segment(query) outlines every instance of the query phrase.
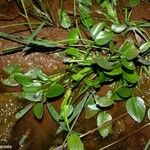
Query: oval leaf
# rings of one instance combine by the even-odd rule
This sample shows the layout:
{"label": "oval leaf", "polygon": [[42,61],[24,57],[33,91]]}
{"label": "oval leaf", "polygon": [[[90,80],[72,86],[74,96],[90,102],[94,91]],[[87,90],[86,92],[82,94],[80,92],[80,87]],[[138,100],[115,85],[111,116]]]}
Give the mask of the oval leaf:
{"label": "oval leaf", "polygon": [[133,62],[132,61],[128,61],[125,59],[121,59],[121,62],[124,67],[130,70],[135,70],[135,66]]}
{"label": "oval leaf", "polygon": [[130,98],[126,103],[126,109],[129,114],[133,119],[139,123],[143,121],[145,115],[146,109],[146,107],[143,99],[139,97],[132,97],[134,98]]}
{"label": "oval leaf", "polygon": [[145,43],[141,45],[139,49],[140,49],[140,53],[144,53],[145,52],[149,49],[150,49],[150,41],[149,41],[145,42]]}
{"label": "oval leaf", "polygon": [[117,93],[120,97],[124,98],[128,98],[132,95],[133,89],[134,88],[130,88],[126,86],[124,86],[120,87],[117,91]]}
{"label": "oval leaf", "polygon": [[26,76],[21,73],[15,73],[14,75],[14,79],[20,84],[24,86],[26,85],[30,85],[32,83],[32,79],[31,78]]}
{"label": "oval leaf", "polygon": [[46,97],[49,98],[54,98],[59,96],[63,94],[64,92],[64,87],[61,85],[57,83],[53,85],[52,85],[47,89],[46,93]]}
{"label": "oval leaf", "polygon": [[43,115],[43,103],[37,103],[33,108],[33,112],[36,118],[41,119]]}
{"label": "oval leaf", "polygon": [[134,84],[138,82],[138,76],[136,72],[135,71],[130,73],[129,72],[125,72],[124,70],[123,75],[123,79],[124,79],[130,83]]}
{"label": "oval leaf", "polygon": [[106,96],[100,97],[98,96],[95,100],[97,105],[99,105],[101,107],[107,107],[111,106],[114,102],[111,98],[112,97]]}
{"label": "oval leaf", "polygon": [[74,134],[72,134],[67,138],[67,142],[69,150],[84,150],[84,148],[83,144],[78,135]]}
{"label": "oval leaf", "polygon": [[33,102],[37,102],[41,101],[43,97],[43,93],[41,92],[35,92],[37,93],[33,92],[34,93],[30,92],[22,92],[21,95],[22,93],[22,97],[28,100]]}
{"label": "oval leaf", "polygon": [[[97,117],[97,125],[98,127],[101,126],[109,121],[113,120],[112,119],[111,115],[108,113],[104,111],[102,113],[101,111]],[[108,136],[109,133],[111,129],[111,124],[107,123],[109,124],[104,125],[104,126],[99,128],[99,132],[104,139],[107,135]]]}

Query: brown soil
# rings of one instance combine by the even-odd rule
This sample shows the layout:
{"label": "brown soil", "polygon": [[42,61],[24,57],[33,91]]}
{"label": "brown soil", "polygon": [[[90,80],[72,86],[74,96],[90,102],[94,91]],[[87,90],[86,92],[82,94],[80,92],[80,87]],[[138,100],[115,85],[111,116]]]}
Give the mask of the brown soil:
{"label": "brown soil", "polygon": [[[22,104],[10,94],[10,91],[18,91],[19,88],[14,89],[3,86],[0,82],[0,110],[2,113],[2,109],[7,109],[5,106],[9,104],[8,108],[12,109],[11,107],[10,99],[13,99],[16,110],[12,111],[11,118],[8,111],[2,116],[8,120],[8,123],[3,123],[0,117],[0,132],[5,134],[0,134],[0,144],[8,144],[12,145],[12,149],[15,150],[19,149],[24,150],[46,150],[52,146],[57,146],[61,145],[65,137],[65,133],[62,133],[56,137],[55,133],[58,126],[49,114],[45,107],[44,116],[40,121],[35,119],[31,111],[20,120],[16,122],[14,118],[15,112],[19,110],[23,106],[27,104],[22,100]],[[36,67],[41,68],[45,73],[50,74],[61,71],[64,71],[64,67],[61,58],[52,54],[47,53],[49,52],[44,53],[40,50],[35,50],[37,51],[24,55],[22,52],[3,56],[0,56],[0,79],[2,80],[6,76],[3,71],[2,68],[8,64],[16,63],[20,65],[23,69],[25,71],[31,68]],[[136,123],[127,115],[113,123],[113,127],[112,132],[106,139],[102,139],[97,132],[90,134],[83,139],[85,146],[85,150],[96,150],[127,136],[131,133],[141,128],[145,124],[147,123],[147,117],[144,122],[140,124]],[[3,31],[11,33],[22,33],[26,36],[30,32],[26,31],[27,27],[10,27],[6,28],[3,26],[23,21],[18,12],[15,1],[9,0],[11,1],[1,0],[0,5],[0,31]],[[148,126],[136,133],[118,142],[110,147],[105,149],[112,150],[143,150],[144,146],[150,137],[150,127]],[[145,0],[137,7],[133,10],[132,17],[133,20],[150,20],[150,4]],[[47,38],[53,40],[62,40],[67,36],[67,32],[62,29],[57,27],[58,28],[47,28],[43,29],[39,36],[43,38]],[[82,133],[84,133],[96,127],[96,123],[95,118],[88,120],[84,119],[84,113],[82,113],[79,120],[76,125],[76,130]],[[110,110],[110,112],[115,119],[125,113],[124,103],[120,102],[113,106]],[[0,50],[7,48],[18,46],[17,43],[2,39],[0,39]],[[150,104],[149,100],[150,96],[149,92],[144,92],[149,90],[149,85],[147,85],[147,88],[143,88],[148,79],[144,78],[142,79],[146,82],[141,83],[141,88],[143,91],[147,103]],[[18,144],[24,134],[28,134],[28,137],[23,146],[20,148]],[[125,4],[126,6],[126,1],[122,0],[123,1],[119,1],[119,6],[118,8],[120,13],[123,14],[123,8]],[[58,1],[52,0],[51,5],[53,11],[56,12],[56,8],[58,8]],[[65,1],[64,7],[68,10],[71,10],[72,6],[72,1]],[[59,109],[61,99],[54,101],[53,104],[58,111]],[[108,86],[104,86],[98,94],[104,94],[108,90]],[[119,46],[121,42],[120,36],[115,40],[118,41]],[[4,131],[9,125],[10,127],[6,132]],[[119,18],[123,19],[122,14]],[[56,13],[54,17],[56,18]]]}

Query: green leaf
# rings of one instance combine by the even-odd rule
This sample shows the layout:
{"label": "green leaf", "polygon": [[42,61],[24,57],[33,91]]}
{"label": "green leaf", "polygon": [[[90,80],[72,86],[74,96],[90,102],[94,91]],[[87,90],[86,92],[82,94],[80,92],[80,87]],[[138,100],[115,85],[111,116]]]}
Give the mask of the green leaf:
{"label": "green leaf", "polygon": [[81,52],[79,52],[79,50],[75,48],[69,48],[65,50],[65,53],[70,56],[76,57],[77,58],[81,58],[83,56]]}
{"label": "green leaf", "polygon": [[14,78],[14,76],[12,74],[9,78],[2,80],[2,83],[7,86],[10,86],[15,87],[19,85]]}
{"label": "green leaf", "polygon": [[146,109],[146,107],[143,99],[139,97],[132,97],[134,98],[130,98],[126,103],[126,109],[129,114],[133,119],[139,123],[143,121],[145,115]]}
{"label": "green leaf", "polygon": [[87,107],[86,109],[85,107],[85,118],[88,119],[89,119],[96,115],[98,111],[96,110],[91,109]]}
{"label": "green leaf", "polygon": [[104,73],[110,76],[114,76],[121,75],[122,74],[122,70],[120,66],[117,66],[113,68],[113,70],[108,72],[107,70],[107,72],[105,71]]}
{"label": "green leaf", "polygon": [[39,73],[38,76],[38,78],[42,80],[43,81],[47,81],[48,80],[48,76],[47,75],[43,73]]}
{"label": "green leaf", "polygon": [[150,107],[147,112],[148,118],[150,121]]}
{"label": "green leaf", "polygon": [[125,24],[113,24],[111,27],[112,30],[116,33],[120,33],[124,31],[126,29],[127,25]]}
{"label": "green leaf", "polygon": [[137,57],[140,52],[138,48],[137,49],[133,43],[125,42],[120,48],[120,52],[122,56],[122,58],[126,58],[127,60],[131,60]]}
{"label": "green leaf", "polygon": [[41,87],[41,83],[39,82],[33,82],[33,83],[27,86],[23,86],[23,91],[28,92],[37,92]]}
{"label": "green leaf", "polygon": [[59,19],[60,23],[63,28],[69,28],[71,26],[71,22],[69,17],[64,10],[59,9],[58,12]]}
{"label": "green leaf", "polygon": [[[97,125],[98,127],[101,126],[109,121],[113,120],[112,119],[111,115],[105,111],[102,112],[101,111],[97,117]],[[108,137],[108,135],[110,132],[111,128],[111,124],[109,123],[105,125],[104,126],[99,128],[99,132],[102,137],[105,138],[107,135]]]}
{"label": "green leaf", "polygon": [[93,18],[89,13],[85,12],[81,12],[80,19],[83,25],[88,28],[92,26],[94,22],[93,19]]}
{"label": "green leaf", "polygon": [[8,74],[10,74],[17,73],[21,71],[21,67],[19,65],[15,64],[9,64],[11,65],[7,65],[5,68],[4,66],[4,71]]}
{"label": "green leaf", "polygon": [[21,94],[23,98],[24,98],[30,101],[34,102],[38,102],[42,100],[43,96],[43,92],[35,92],[37,93],[33,92],[34,93],[30,92],[22,92]]}
{"label": "green leaf", "polygon": [[64,120],[64,119],[69,117],[73,112],[73,106],[71,105],[66,105],[62,107],[61,110],[60,115],[60,119]]}
{"label": "green leaf", "polygon": [[126,68],[133,71],[134,69],[135,71],[135,66],[133,62],[132,61],[128,61],[125,59],[121,59],[121,64]]}
{"label": "green leaf", "polygon": [[140,53],[143,53],[150,49],[150,41],[148,41],[146,42],[139,47],[140,51]]}
{"label": "green leaf", "polygon": [[69,33],[67,40],[68,38],[68,45],[72,45],[78,43],[79,37],[78,29],[77,28],[73,28]]}
{"label": "green leaf", "polygon": [[69,134],[71,135],[67,138],[67,143],[69,150],[84,150],[84,148],[83,144],[78,135],[71,133],[73,134]]}
{"label": "green leaf", "polygon": [[113,32],[111,31],[103,31],[99,32],[100,33],[96,36],[95,43],[95,44],[101,46],[106,44],[112,40],[113,40],[115,36]]}
{"label": "green leaf", "polygon": [[138,76],[136,72],[135,71],[130,73],[128,72],[123,71],[123,79],[124,79],[130,83],[134,84],[138,82]]}
{"label": "green leaf", "polygon": [[129,0],[130,5],[133,7],[134,7],[140,4],[140,0]]}
{"label": "green leaf", "polygon": [[49,86],[49,87],[46,92],[46,97],[49,98],[54,98],[60,96],[64,93],[64,87],[60,84],[56,83],[56,84]]}
{"label": "green leaf", "polygon": [[28,105],[24,108],[18,112],[16,113],[15,117],[16,119],[20,119],[22,117],[33,107],[33,103],[32,103]]}
{"label": "green leaf", "polygon": [[43,103],[39,103],[35,104],[35,106],[33,108],[33,112],[36,118],[41,119],[43,115]]}
{"label": "green leaf", "polygon": [[96,59],[94,59],[97,64],[102,68],[106,70],[112,70],[113,68],[113,64],[112,63],[107,61],[107,60],[104,56],[100,55],[99,55],[94,58]]}
{"label": "green leaf", "polygon": [[32,68],[34,69],[30,69],[27,73],[26,71],[25,76],[27,76],[33,79],[37,79],[38,75],[38,74],[42,73],[42,70],[37,68]]}
{"label": "green leaf", "polygon": [[32,83],[32,79],[29,77],[28,77],[21,73],[15,73],[14,75],[14,79],[20,84],[24,86],[26,85],[30,85]]}
{"label": "green leaf", "polygon": [[91,32],[91,37],[95,40],[99,38],[100,36],[99,37],[100,32],[104,29],[105,25],[105,23],[103,22],[101,22],[96,24],[92,27]]}
{"label": "green leaf", "polygon": [[131,97],[133,90],[133,88],[125,86],[121,86],[117,91],[117,93],[120,97],[124,98],[128,98]]}
{"label": "green leaf", "polygon": [[95,98],[96,104],[100,106],[101,107],[108,107],[114,104],[114,102],[112,98],[110,97],[112,96],[106,96],[108,95],[102,97],[98,96]]}

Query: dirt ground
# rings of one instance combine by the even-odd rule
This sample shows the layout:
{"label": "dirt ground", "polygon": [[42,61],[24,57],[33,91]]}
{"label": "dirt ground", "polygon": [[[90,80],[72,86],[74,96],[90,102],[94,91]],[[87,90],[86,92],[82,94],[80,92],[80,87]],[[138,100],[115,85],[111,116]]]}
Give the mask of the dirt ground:
{"label": "dirt ground", "polygon": [[[61,145],[65,137],[65,132],[57,136],[55,134],[58,126],[51,117],[45,107],[44,116],[40,121],[35,119],[31,111],[24,116],[21,120],[17,121],[14,118],[14,114],[21,108],[27,104],[22,99],[18,100],[15,95],[13,95],[9,92],[16,92],[21,89],[17,88],[14,89],[6,87],[0,83],[0,109],[1,114],[0,123],[0,145],[11,145],[13,150],[46,150],[53,146],[57,146]],[[143,150],[144,146],[150,138],[150,126],[142,127],[147,123],[147,118],[145,118],[144,123],[138,124],[131,119],[128,115],[126,115],[113,123],[113,129],[111,134],[106,139],[102,139],[98,133],[96,132],[87,136],[83,139],[85,146],[85,150],[96,150],[101,148],[105,146],[118,140],[121,140],[110,147],[104,149],[109,150]],[[38,50],[34,50],[36,51],[25,55],[21,52],[2,56],[0,56],[0,82],[6,77],[2,67],[14,63],[18,64],[25,70],[35,67],[41,68],[44,72],[48,74],[52,74],[56,72],[64,71],[65,69],[61,58],[53,54],[49,54],[48,52],[44,53]],[[0,31],[7,32],[15,34],[21,34],[28,35],[29,33],[26,27],[6,27],[4,26],[23,21],[23,18],[19,14],[19,10],[14,0],[5,1],[7,0],[1,0],[0,5]],[[60,40],[66,38],[67,32],[61,28],[57,27],[54,28],[48,27],[41,31],[38,36],[42,38],[45,38],[53,40]],[[132,16],[132,20],[145,20],[150,21],[150,4],[146,0],[141,2],[141,4],[133,10]],[[76,130],[83,133],[96,127],[96,122],[94,118],[88,120],[84,119],[84,114],[83,112],[76,126]],[[120,102],[113,106],[109,112],[110,112],[115,119],[125,113],[124,103]],[[0,38],[0,52],[6,48],[15,47],[19,44],[5,39]],[[123,19],[123,8],[126,3],[126,0],[119,0],[118,12],[122,15],[118,16]],[[51,7],[54,12],[56,12],[56,9],[60,6],[58,0],[51,0]],[[28,137],[22,148],[18,144],[24,134],[28,134]],[[67,10],[70,10],[73,6],[71,1],[66,0],[64,5]],[[61,98],[52,103],[58,111],[61,102]],[[148,88],[143,88],[148,78],[145,78],[141,84],[141,88],[145,91],[149,90],[150,85],[146,87]],[[107,86],[104,86],[100,92],[102,94],[107,91]],[[138,132],[128,137],[129,134],[141,128],[144,127]],[[150,95],[148,92],[146,96],[147,101],[149,101]],[[118,43],[121,42],[121,39],[117,38]],[[11,111],[3,111],[8,109]]]}

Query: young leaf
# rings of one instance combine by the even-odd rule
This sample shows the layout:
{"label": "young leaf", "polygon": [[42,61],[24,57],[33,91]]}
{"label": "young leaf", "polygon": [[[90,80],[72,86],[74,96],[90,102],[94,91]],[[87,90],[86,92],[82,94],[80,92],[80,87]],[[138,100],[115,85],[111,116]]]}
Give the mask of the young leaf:
{"label": "young leaf", "polygon": [[[101,126],[109,121],[113,120],[112,119],[111,115],[105,111],[102,112],[101,111],[97,117],[97,125],[98,127]],[[99,132],[104,139],[107,135],[108,136],[109,133],[111,129],[111,124],[109,123],[105,125],[104,126],[99,128]]]}
{"label": "young leaf", "polygon": [[106,44],[112,40],[113,40],[115,36],[113,32],[111,31],[102,31],[96,36],[95,43],[96,45],[101,46]]}
{"label": "young leaf", "polygon": [[15,117],[16,119],[20,119],[22,117],[33,107],[33,103],[32,103],[28,105],[24,108],[18,112],[16,113]]}
{"label": "young leaf", "polygon": [[69,134],[71,135],[67,138],[67,142],[69,150],[84,150],[84,148],[83,144],[78,135],[71,133],[73,134]]}
{"label": "young leaf", "polygon": [[69,33],[67,40],[68,38],[68,45],[72,45],[78,43],[79,36],[78,29],[77,28],[73,28]]}
{"label": "young leaf", "polygon": [[69,28],[71,26],[71,22],[69,17],[64,10],[59,9],[58,12],[59,19],[60,23],[63,28]]}
{"label": "young leaf", "polygon": [[139,123],[143,121],[145,115],[146,109],[146,107],[143,99],[139,97],[132,97],[134,98],[130,98],[126,103],[126,109],[129,114],[133,119]]}
{"label": "young leaf", "polygon": [[39,103],[35,104],[35,106],[33,108],[33,112],[36,118],[41,119],[43,115],[43,103]]}
{"label": "young leaf", "polygon": [[124,31],[126,29],[127,25],[125,24],[113,24],[111,27],[112,30],[116,33],[120,33]]}
{"label": "young leaf", "polygon": [[61,85],[57,83],[56,84],[49,86],[49,87],[46,92],[46,97],[49,98],[54,98],[60,96],[64,93],[64,87]]}
{"label": "young leaf", "polygon": [[14,75],[14,79],[20,84],[24,86],[26,85],[30,85],[32,83],[32,79],[31,78],[26,76],[21,73],[15,73]]}

